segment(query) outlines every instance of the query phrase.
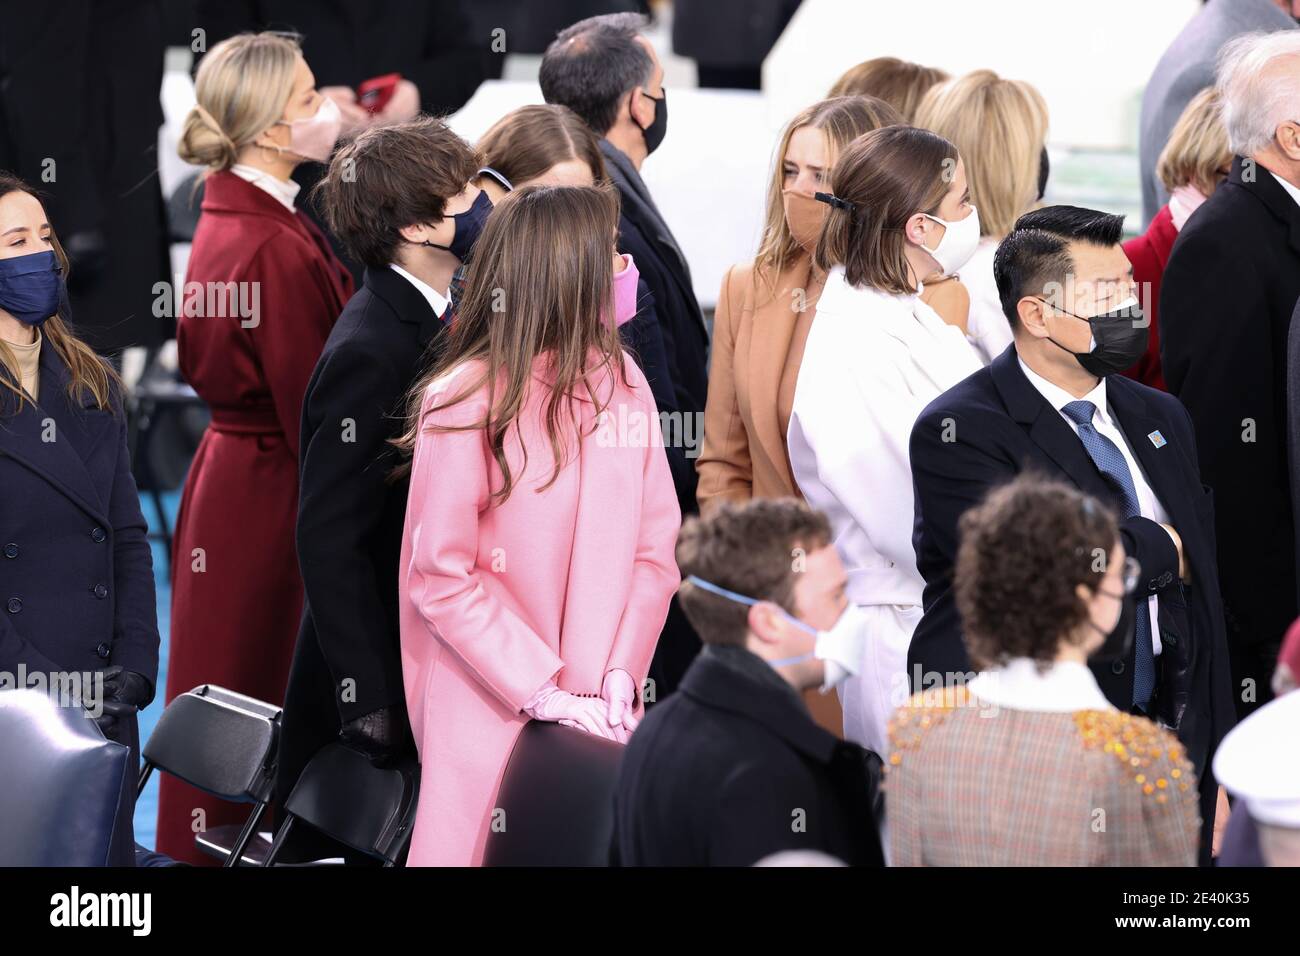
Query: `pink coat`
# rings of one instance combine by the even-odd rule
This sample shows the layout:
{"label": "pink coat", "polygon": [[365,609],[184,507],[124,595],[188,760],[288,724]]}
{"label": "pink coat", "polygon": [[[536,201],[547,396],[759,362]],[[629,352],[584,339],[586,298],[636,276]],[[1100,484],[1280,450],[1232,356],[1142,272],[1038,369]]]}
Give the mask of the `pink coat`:
{"label": "pink coat", "polygon": [[[679,574],[673,556],[680,515],[664,450],[643,436],[658,433],[657,410],[647,382],[631,357],[623,356],[628,386],[616,377],[603,383],[597,394],[611,395],[602,427],[589,400],[575,403],[585,437],[569,441],[570,456],[554,484],[540,492],[555,467],[543,420],[547,390],[539,359],[515,440],[507,442],[507,455],[516,483],[510,497],[500,505],[488,499],[502,479],[483,430],[424,431],[415,448],[399,578],[403,673],[409,714],[422,766],[422,782],[408,865],[476,865],[481,862],[500,781],[514,743],[527,718],[520,707],[550,679],[574,694],[599,695],[606,672],[621,667],[642,686]],[[470,424],[481,420],[489,404],[485,387],[463,402],[427,416],[426,424]],[[466,365],[428,386],[423,410],[456,393],[477,370]],[[640,419],[652,427],[636,432],[618,425]],[[525,470],[519,435],[528,453]]]}

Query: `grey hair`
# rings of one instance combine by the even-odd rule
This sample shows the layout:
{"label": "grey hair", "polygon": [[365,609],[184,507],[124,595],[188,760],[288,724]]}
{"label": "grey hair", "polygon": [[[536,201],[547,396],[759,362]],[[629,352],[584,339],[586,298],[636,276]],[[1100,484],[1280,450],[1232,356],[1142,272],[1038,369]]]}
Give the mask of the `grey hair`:
{"label": "grey hair", "polygon": [[[1255,32],[1241,35],[1226,43],[1219,54],[1216,83],[1221,99],[1221,113],[1231,151],[1245,157],[1252,157],[1272,143],[1278,126],[1285,121],[1300,121],[1300,30],[1284,30],[1270,33]],[[1296,58],[1295,68],[1275,77],[1266,75],[1268,67],[1281,58]]]}

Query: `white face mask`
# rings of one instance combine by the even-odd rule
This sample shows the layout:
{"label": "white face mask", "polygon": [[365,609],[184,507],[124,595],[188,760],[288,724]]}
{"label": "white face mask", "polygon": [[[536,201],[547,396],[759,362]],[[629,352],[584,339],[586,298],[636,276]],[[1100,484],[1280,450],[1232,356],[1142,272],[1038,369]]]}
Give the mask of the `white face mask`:
{"label": "white face mask", "polygon": [[[784,616],[794,625],[815,636],[814,649],[801,655],[768,661],[773,668],[795,664],[814,659],[822,660],[826,668],[821,691],[825,693],[860,672],[865,645],[866,619],[861,608],[850,602],[829,631],[820,631],[784,612]],[[691,574],[687,581],[719,596],[751,606],[761,603],[754,599],[720,587]]]}
{"label": "white face mask", "polygon": [[951,276],[967,263],[977,248],[980,238],[980,225],[977,208],[972,207],[969,215],[963,219],[951,222],[932,215],[921,213],[928,218],[945,226],[945,232],[938,245],[932,249],[922,246],[936,260],[945,276]]}

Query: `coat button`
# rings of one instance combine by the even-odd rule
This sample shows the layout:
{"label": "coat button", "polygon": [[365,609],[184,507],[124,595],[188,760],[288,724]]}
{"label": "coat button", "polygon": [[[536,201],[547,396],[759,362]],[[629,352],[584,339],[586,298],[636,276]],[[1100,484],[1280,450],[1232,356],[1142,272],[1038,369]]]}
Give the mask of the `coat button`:
{"label": "coat button", "polygon": [[102,659],[109,659],[111,652],[111,648],[107,643],[101,642],[96,649],[96,654]]}
{"label": "coat button", "polygon": [[19,549],[16,543],[7,543],[4,547],[4,554],[6,558],[12,559],[17,557],[19,553]]}
{"label": "coat button", "polygon": [[1126,665],[1124,661],[1120,660],[1112,661],[1111,668],[1111,672],[1116,675],[1120,675],[1124,673]]}
{"label": "coat button", "polygon": [[15,614],[21,612],[24,603],[18,597],[11,597],[7,602],[6,607],[9,613]]}
{"label": "coat button", "polygon": [[107,597],[108,593],[108,589],[104,584],[100,583],[95,585],[92,590],[96,598],[103,599]]}
{"label": "coat button", "polygon": [[95,527],[90,533],[93,541],[96,543],[101,543],[105,541],[107,535],[104,529],[100,527]]}

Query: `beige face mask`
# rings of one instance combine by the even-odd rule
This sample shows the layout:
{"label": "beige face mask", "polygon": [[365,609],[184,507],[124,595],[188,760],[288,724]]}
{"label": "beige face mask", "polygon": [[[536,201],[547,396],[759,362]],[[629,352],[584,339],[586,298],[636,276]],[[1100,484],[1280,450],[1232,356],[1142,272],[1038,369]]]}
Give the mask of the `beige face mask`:
{"label": "beige face mask", "polygon": [[783,205],[787,225],[795,241],[806,251],[810,253],[814,250],[824,224],[829,207],[807,195],[788,189],[783,191]]}

